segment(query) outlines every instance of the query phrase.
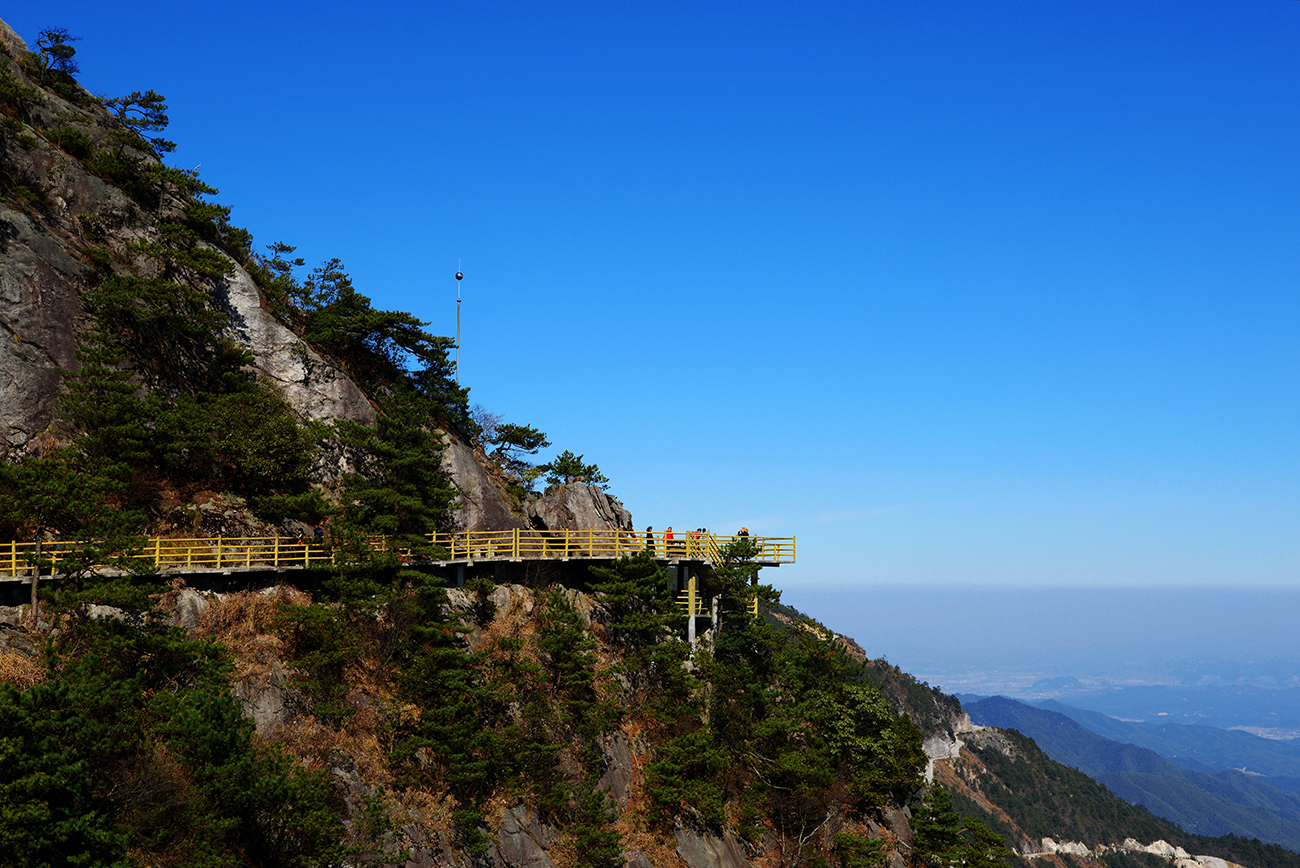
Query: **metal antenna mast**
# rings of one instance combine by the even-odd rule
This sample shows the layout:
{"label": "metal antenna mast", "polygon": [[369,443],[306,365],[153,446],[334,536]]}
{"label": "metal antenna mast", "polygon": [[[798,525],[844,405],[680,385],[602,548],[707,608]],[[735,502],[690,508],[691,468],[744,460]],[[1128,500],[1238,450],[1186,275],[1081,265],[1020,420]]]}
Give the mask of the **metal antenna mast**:
{"label": "metal antenna mast", "polygon": [[460,364],[461,322],[461,284],[460,282],[463,278],[463,274],[460,270],[460,260],[458,260],[458,270],[455,276],[457,283],[457,333],[456,346],[457,350],[456,369],[456,384],[459,385]]}

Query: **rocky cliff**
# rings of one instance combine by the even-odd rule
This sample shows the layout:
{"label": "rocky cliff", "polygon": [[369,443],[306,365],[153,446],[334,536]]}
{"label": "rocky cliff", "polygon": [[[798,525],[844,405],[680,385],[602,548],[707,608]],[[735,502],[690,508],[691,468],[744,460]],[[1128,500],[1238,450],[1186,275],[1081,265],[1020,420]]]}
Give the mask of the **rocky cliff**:
{"label": "rocky cliff", "polygon": [[[18,85],[34,89],[30,97],[6,112],[10,120],[3,138],[3,163],[11,183],[22,191],[0,202],[0,291],[5,301],[0,321],[9,338],[0,345],[0,378],[4,399],[0,403],[0,438],[9,450],[30,451],[50,427],[62,371],[76,367],[75,352],[85,321],[82,293],[100,278],[88,250],[111,252],[114,272],[149,275],[149,264],[136,253],[136,244],[159,240],[160,224],[180,218],[191,199],[164,188],[154,208],[147,208],[114,184],[90,172],[80,158],[55,142],[71,142],[77,155],[107,147],[120,126],[93,96],[78,86],[71,100],[37,87],[19,62],[7,65]],[[344,373],[268,312],[253,278],[229,256],[230,276],[208,281],[203,287],[216,307],[229,313],[229,335],[252,351],[259,374],[276,385],[304,418],[328,422],[341,418],[373,423],[375,411],[364,392]],[[13,62],[28,54],[24,41],[0,21],[0,51]],[[155,155],[142,151],[132,155],[145,163],[157,163]]]}
{"label": "rocky cliff", "polygon": [[[163,180],[144,193],[122,189],[94,159],[119,148],[144,171],[162,166],[156,154],[144,147],[121,147],[122,125],[97,99],[68,78],[60,94],[39,85],[25,42],[0,21],[0,53],[8,71],[4,105],[5,124],[0,145],[0,279],[0,328],[0,461],[44,452],[61,438],[53,423],[64,372],[78,368],[76,351],[88,325],[85,292],[114,274],[156,278],[159,267],[140,251],[164,241],[167,227],[185,219],[197,197]],[[257,375],[279,391],[302,420],[330,425],[341,419],[373,425],[377,404],[338,361],[319,351],[272,307],[242,257],[233,257],[217,239],[198,243],[224,259],[225,271],[219,275],[187,274],[187,281],[202,291],[213,308],[226,314],[226,335],[251,352]],[[444,437],[443,468],[461,492],[455,525],[465,531],[515,528],[631,528],[629,513],[599,489],[570,485],[524,501],[510,494],[499,470],[465,433],[451,430]],[[344,451],[326,445],[307,476],[316,485],[332,486],[350,467]]]}

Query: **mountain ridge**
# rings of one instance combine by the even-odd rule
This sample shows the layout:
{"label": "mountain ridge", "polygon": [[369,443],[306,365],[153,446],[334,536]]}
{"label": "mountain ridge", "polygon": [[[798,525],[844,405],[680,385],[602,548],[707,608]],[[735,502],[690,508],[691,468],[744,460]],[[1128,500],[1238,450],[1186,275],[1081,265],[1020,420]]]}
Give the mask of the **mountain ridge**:
{"label": "mountain ridge", "polygon": [[1214,775],[1181,769],[1148,748],[1113,741],[1095,733],[1062,714],[1002,697],[994,697],[964,704],[975,722],[1015,729],[1033,738],[1051,758],[1084,772],[1130,803],[1139,804],[1193,832],[1212,835],[1236,832],[1295,849],[1300,846],[1300,798],[1234,771],[1221,771]]}

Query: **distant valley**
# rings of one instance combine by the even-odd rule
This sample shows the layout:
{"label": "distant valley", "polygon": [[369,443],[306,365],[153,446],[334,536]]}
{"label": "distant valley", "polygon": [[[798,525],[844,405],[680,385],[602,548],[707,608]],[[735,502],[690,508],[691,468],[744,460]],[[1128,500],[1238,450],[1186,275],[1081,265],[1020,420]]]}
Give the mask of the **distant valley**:
{"label": "distant valley", "polygon": [[[1049,699],[1034,705],[1006,698],[958,694],[974,723],[1015,729],[1034,739],[1051,758],[1088,774],[1116,794],[1198,834],[1237,834],[1300,850],[1300,742],[1261,738],[1253,734],[1208,726],[1125,721]],[[1130,687],[1113,693],[1143,696],[1141,691]],[[1166,697],[1179,695],[1176,689],[1164,688]],[[1293,693],[1274,689],[1272,695]],[[1157,688],[1145,689],[1152,696]]]}

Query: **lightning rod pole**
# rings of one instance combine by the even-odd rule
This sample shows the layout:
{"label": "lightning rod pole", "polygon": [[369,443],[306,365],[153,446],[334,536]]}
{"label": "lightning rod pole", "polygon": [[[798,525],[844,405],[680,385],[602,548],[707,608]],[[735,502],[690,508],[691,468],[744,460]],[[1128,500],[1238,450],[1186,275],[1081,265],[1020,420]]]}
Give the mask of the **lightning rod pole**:
{"label": "lightning rod pole", "polygon": [[456,371],[456,383],[459,387],[459,378],[461,362],[460,357],[461,331],[461,286],[460,282],[463,278],[463,274],[459,269],[455,276],[457,283],[457,335],[456,346],[457,350]]}

